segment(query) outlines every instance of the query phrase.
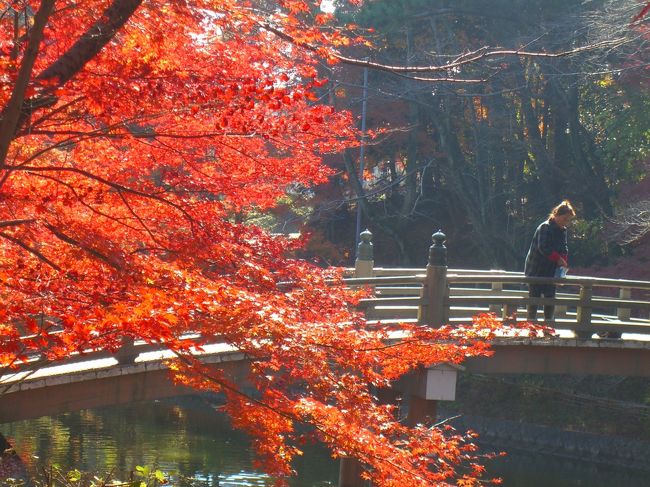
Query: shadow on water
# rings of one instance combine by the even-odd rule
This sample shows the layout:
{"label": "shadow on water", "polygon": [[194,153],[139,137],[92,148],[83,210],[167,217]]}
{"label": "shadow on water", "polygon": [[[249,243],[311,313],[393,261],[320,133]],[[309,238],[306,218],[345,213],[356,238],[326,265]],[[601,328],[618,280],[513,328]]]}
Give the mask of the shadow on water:
{"label": "shadow on water", "polygon": [[635,471],[616,466],[610,466],[578,461],[545,454],[521,452],[513,448],[508,450],[507,456],[495,459],[487,463],[489,475],[503,479],[502,487],[615,487],[619,486],[632,487],[646,487],[650,485],[647,472]]}
{"label": "shadow on water", "polygon": [[[244,435],[233,430],[224,415],[213,408],[202,398],[194,397],[168,401],[83,411],[1,425],[0,432],[10,440],[33,474],[42,466],[55,463],[65,470],[74,468],[91,472],[106,472],[114,468],[117,478],[125,478],[136,465],[152,466],[167,472],[174,471],[197,480],[194,485],[229,487],[251,486],[258,487],[273,485],[272,479],[254,468],[248,440]],[[542,454],[533,454],[517,451],[517,444],[498,446],[509,452],[508,456],[487,462],[489,476],[502,477],[505,487],[575,487],[648,486],[647,473]],[[338,463],[330,458],[326,450],[317,446],[307,446],[304,456],[297,458],[295,467],[299,474],[291,483],[292,487],[321,487],[337,485]]]}

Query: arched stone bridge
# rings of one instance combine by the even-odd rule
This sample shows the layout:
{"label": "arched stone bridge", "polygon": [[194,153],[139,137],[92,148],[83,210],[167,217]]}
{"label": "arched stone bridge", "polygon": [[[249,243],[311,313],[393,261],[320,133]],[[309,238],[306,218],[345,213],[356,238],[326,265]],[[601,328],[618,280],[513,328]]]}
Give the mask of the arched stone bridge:
{"label": "arched stone bridge", "polygon": [[[347,286],[372,286],[374,295],[361,303],[369,319],[380,325],[389,321],[415,321],[434,326],[446,323],[468,322],[474,314],[491,311],[505,321],[523,320],[522,311],[527,304],[556,304],[556,320],[552,324],[559,333],[553,337],[516,338],[504,336],[494,343],[494,357],[468,360],[462,367],[471,372],[489,373],[588,374],[634,376],[650,376],[650,322],[648,318],[650,282],[582,277],[572,277],[556,280],[526,278],[521,273],[497,271],[447,269],[444,235],[435,233],[427,267],[423,269],[374,268],[370,236],[364,232],[355,267],[348,271]],[[169,380],[164,361],[167,352],[146,344],[130,345],[125,355],[112,356],[104,352],[75,357],[65,363],[3,375],[0,379],[0,423],[86,408],[134,402],[192,393],[191,389],[173,385]],[[443,365],[414,374],[394,386],[397,391],[425,401],[454,398],[449,388],[455,386],[455,369]],[[226,344],[214,343],[202,353],[203,360],[217,367],[226,368],[234,378],[244,382],[248,371],[248,363],[244,355]],[[556,298],[528,298],[526,284],[551,282],[561,287]]]}

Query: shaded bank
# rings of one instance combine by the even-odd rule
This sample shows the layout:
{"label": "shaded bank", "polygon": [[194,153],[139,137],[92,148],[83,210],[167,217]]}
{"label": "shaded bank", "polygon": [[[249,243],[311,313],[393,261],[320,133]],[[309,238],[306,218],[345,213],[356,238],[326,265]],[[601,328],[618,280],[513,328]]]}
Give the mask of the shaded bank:
{"label": "shaded bank", "polygon": [[537,454],[549,455],[569,460],[592,463],[599,465],[622,467],[623,471],[638,470],[638,475],[647,475],[650,471],[650,442],[637,441],[628,438],[573,431],[521,422],[468,415],[455,419],[450,423],[460,430],[473,430],[480,434],[477,443],[487,449],[503,450],[510,453],[518,451]]}
{"label": "shaded bank", "polygon": [[27,469],[24,463],[13,447],[0,432],[0,480],[11,478],[23,482],[24,487],[31,487],[32,483],[27,472]]}

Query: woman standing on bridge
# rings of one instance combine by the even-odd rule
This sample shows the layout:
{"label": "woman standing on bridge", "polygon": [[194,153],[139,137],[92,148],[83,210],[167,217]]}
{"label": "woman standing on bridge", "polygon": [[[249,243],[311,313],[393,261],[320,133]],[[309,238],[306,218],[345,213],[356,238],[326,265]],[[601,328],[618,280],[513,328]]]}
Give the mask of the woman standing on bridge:
{"label": "woman standing on bridge", "polygon": [[[547,220],[541,223],[535,231],[525,262],[525,276],[530,277],[546,277],[551,278],[555,277],[557,268],[568,268],[567,227],[576,214],[569,200],[564,200],[551,211]],[[529,296],[551,298],[555,297],[555,284],[530,284],[529,289]],[[544,305],[544,317],[546,321],[552,321],[554,317],[554,305]],[[536,320],[538,305],[529,305],[527,309],[527,320],[532,321]]]}

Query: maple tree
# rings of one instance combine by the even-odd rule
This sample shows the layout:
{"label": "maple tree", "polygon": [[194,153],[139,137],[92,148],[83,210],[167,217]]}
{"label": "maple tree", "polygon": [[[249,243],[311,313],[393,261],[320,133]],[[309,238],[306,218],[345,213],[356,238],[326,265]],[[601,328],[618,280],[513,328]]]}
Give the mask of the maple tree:
{"label": "maple tree", "polygon": [[[422,486],[455,482],[473,485],[483,476],[470,435],[459,435],[442,427],[404,426],[394,418],[394,406],[376,404],[371,387],[385,387],[401,374],[432,363],[462,361],[466,356],[489,354],[486,343],[497,325],[491,317],[480,317],[470,328],[403,328],[410,339],[387,346],[390,329],[372,329],[350,308],[358,296],[328,282],[338,274],[286,256],[299,244],[240,222],[249,210],[268,210],[289,188],[323,183],[330,173],[321,157],[357,143],[351,116],[318,103],[317,88],[327,82],[317,77],[316,62],[354,39],[326,26],[331,17],[317,10],[317,2],[282,0],[273,3],[227,0],[145,1],[139,0],[15,1],[0,16],[0,106],[0,295],[0,366],[12,368],[38,353],[50,362],[95,349],[118,350],[125,338],[161,343],[178,354],[172,368],[178,382],[227,393],[226,409],[236,425],[252,435],[263,466],[282,481],[292,474],[291,463],[306,435],[326,443],[335,455],[357,457],[376,485]],[[260,394],[248,397],[227,375],[201,365],[191,351],[217,338],[242,350],[251,360],[251,381]]]}

